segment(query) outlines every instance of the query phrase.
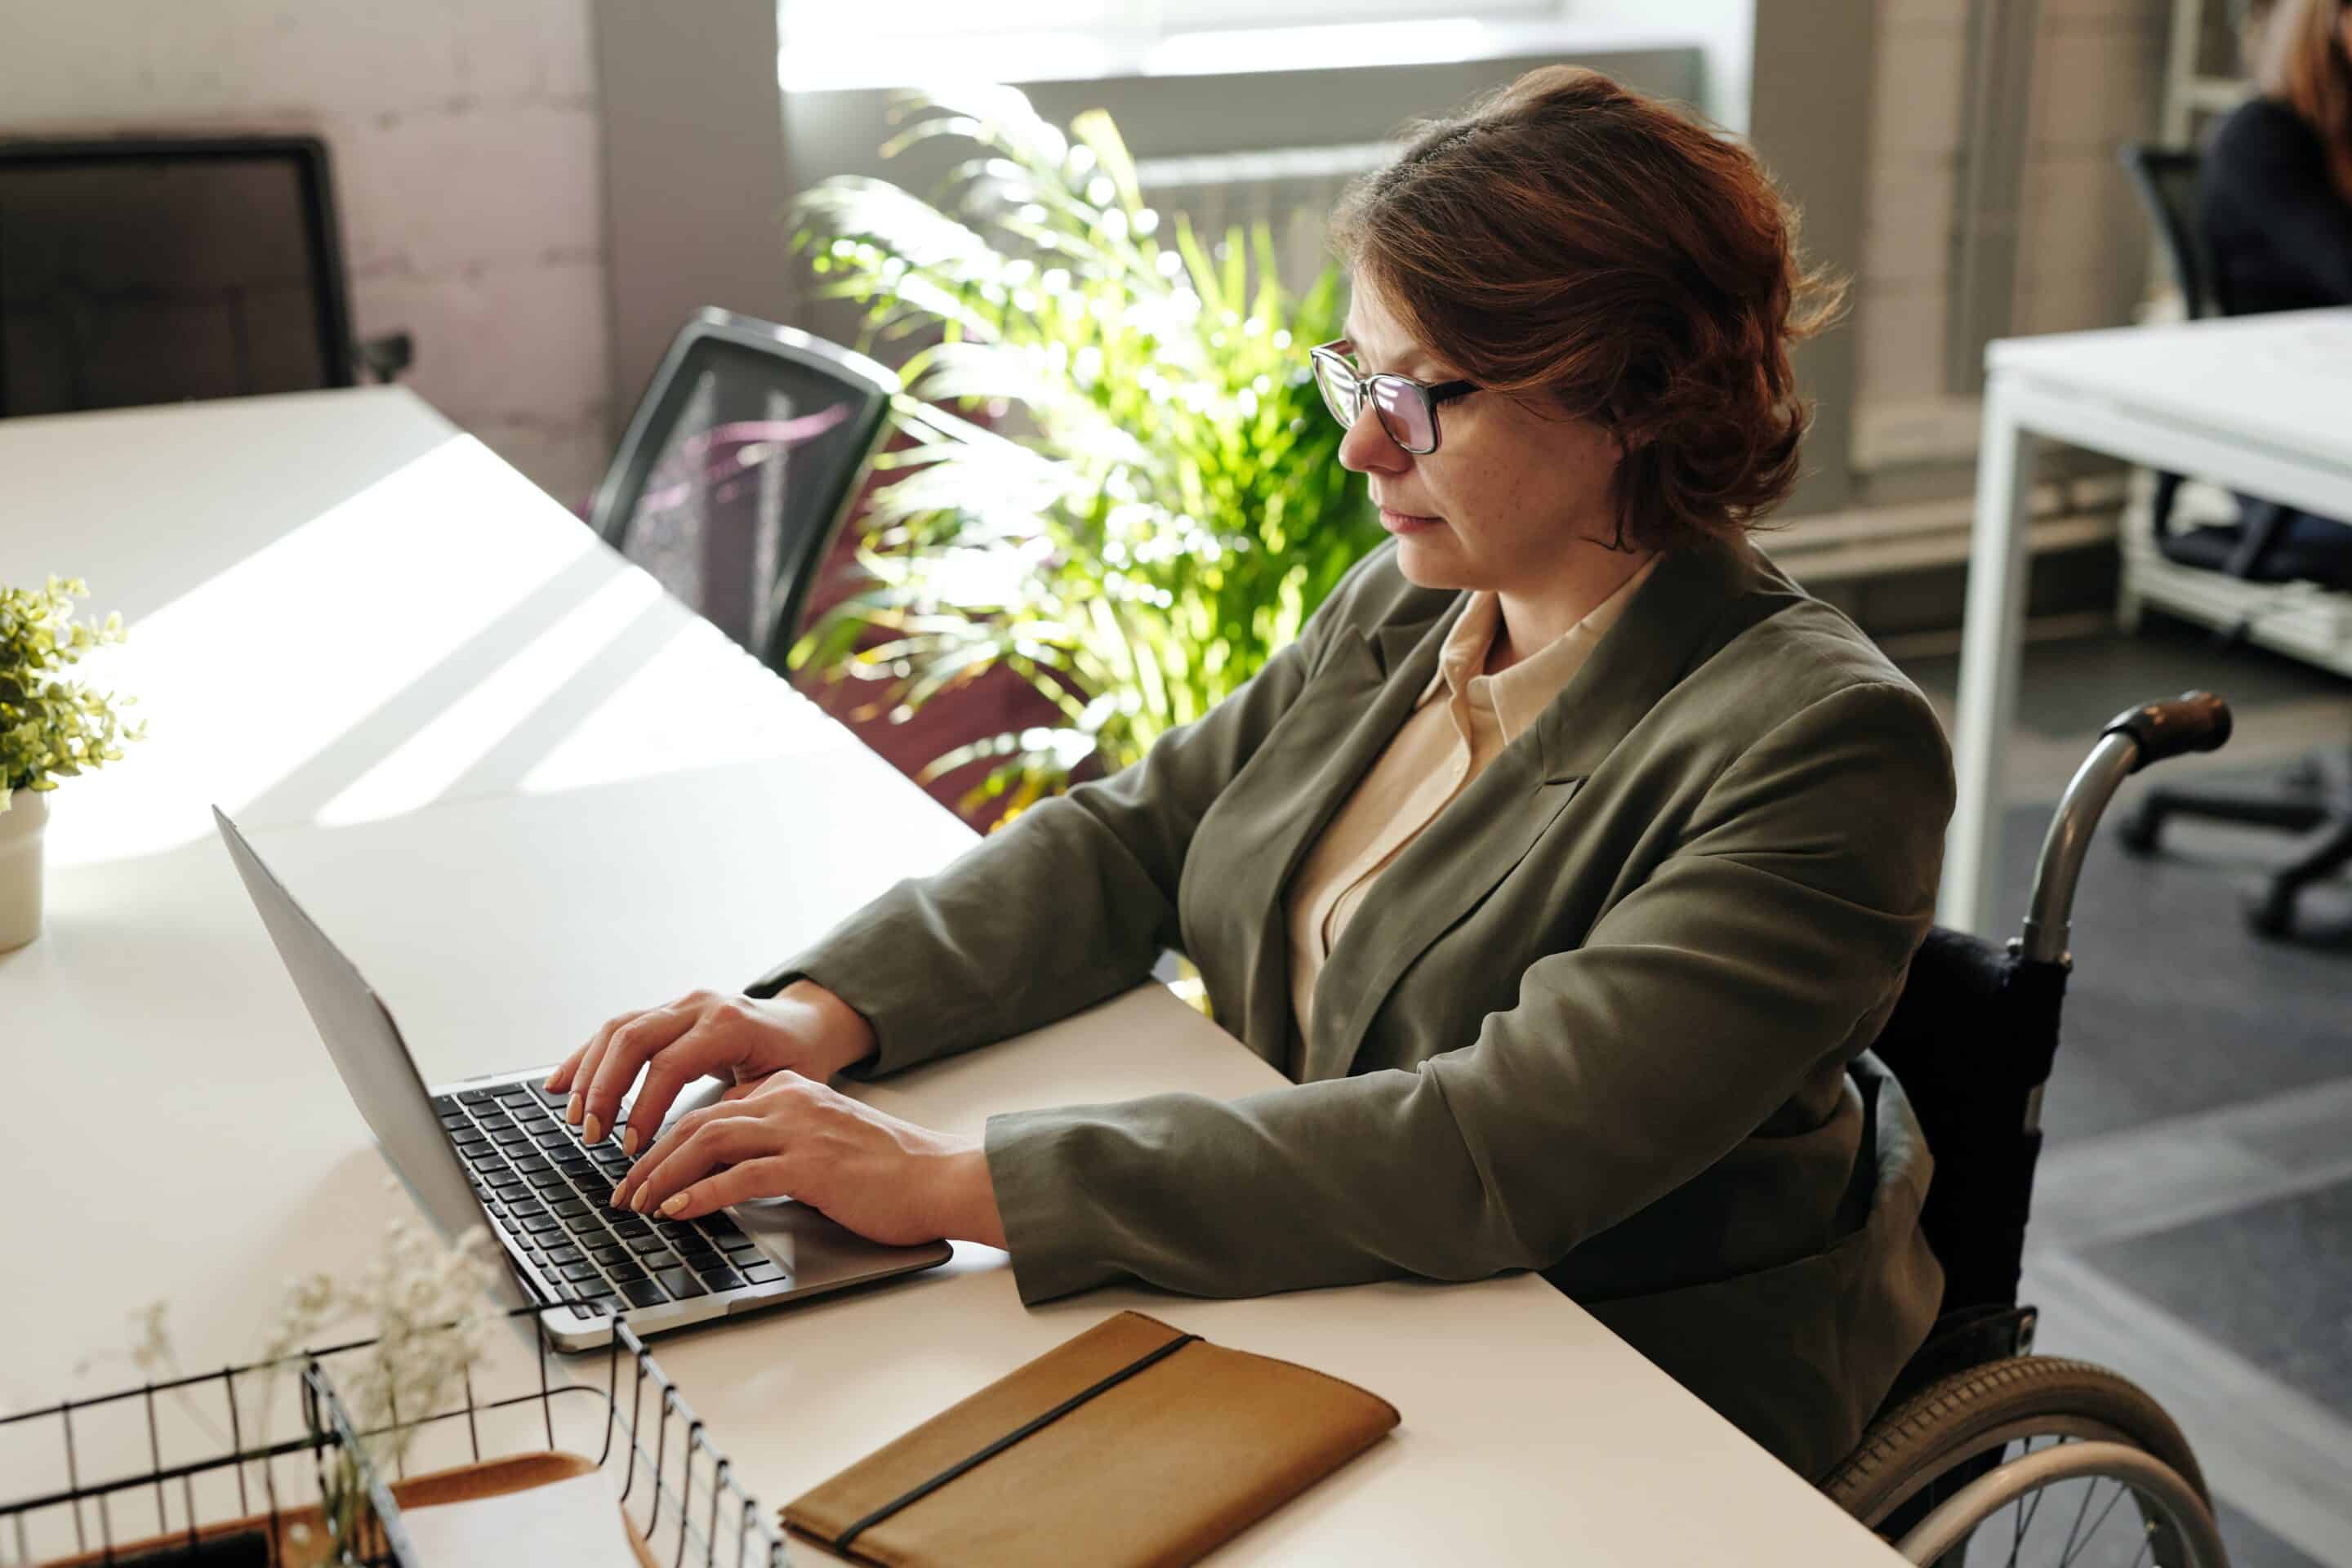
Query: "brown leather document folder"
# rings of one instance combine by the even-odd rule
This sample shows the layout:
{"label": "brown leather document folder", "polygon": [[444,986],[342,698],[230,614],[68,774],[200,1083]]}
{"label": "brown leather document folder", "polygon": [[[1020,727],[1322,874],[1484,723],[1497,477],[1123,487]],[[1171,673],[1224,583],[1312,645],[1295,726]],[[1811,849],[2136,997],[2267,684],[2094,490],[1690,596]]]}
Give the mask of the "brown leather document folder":
{"label": "brown leather document folder", "polygon": [[1139,1313],[1125,1310],[1084,1332],[930,1419],[786,1506],[786,1527],[845,1554],[892,1568],[979,1568],[982,1565],[1087,1564],[1093,1568],[1171,1568],[1191,1563],[1376,1442],[1401,1419],[1394,1406],[1354,1385],[1295,1364],[1216,1345]]}

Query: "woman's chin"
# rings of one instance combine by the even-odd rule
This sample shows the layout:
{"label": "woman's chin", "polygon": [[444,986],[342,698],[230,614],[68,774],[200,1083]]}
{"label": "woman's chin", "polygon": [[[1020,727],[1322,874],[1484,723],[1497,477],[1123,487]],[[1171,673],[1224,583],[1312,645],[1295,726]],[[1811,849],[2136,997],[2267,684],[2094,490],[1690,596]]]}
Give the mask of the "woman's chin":
{"label": "woman's chin", "polygon": [[1458,588],[1464,585],[1458,579],[1460,564],[1449,544],[1445,530],[1440,528],[1397,535],[1396,563],[1402,574],[1416,587],[1441,589]]}

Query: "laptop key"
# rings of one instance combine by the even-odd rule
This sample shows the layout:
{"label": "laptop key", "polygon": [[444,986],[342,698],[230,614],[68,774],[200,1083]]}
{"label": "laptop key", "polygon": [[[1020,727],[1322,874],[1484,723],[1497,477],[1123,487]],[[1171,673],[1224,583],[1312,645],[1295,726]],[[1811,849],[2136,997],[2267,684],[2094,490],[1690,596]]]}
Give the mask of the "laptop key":
{"label": "laptop key", "polygon": [[674,1299],[684,1300],[709,1294],[708,1289],[687,1270],[681,1268],[658,1268],[655,1276]]}
{"label": "laptop key", "polygon": [[719,1244],[723,1251],[730,1255],[757,1254],[757,1244],[749,1237],[739,1232],[734,1235],[722,1238]]}
{"label": "laptop key", "polygon": [[746,1283],[744,1276],[729,1268],[719,1267],[701,1271],[701,1276],[707,1285],[714,1291],[739,1288]]}
{"label": "laptop key", "polygon": [[551,1237],[544,1250],[549,1260],[560,1266],[585,1261],[583,1255],[574,1247],[562,1242],[559,1238]]}
{"label": "laptop key", "polygon": [[533,1234],[543,1234],[560,1232],[563,1229],[562,1219],[544,1213],[525,1216],[521,1222],[523,1229]]}
{"label": "laptop key", "polygon": [[516,1168],[528,1174],[540,1171],[547,1171],[552,1168],[548,1161],[530,1154],[511,1156]]}
{"label": "laptop key", "polygon": [[637,1307],[651,1307],[667,1300],[659,1283],[650,1279],[625,1281],[621,1286],[621,1292],[631,1304]]}
{"label": "laptop key", "polygon": [[551,1169],[543,1169],[527,1173],[525,1178],[530,1185],[551,1199],[560,1198],[567,1194],[568,1184],[561,1173]]}
{"label": "laptop key", "polygon": [[583,1260],[579,1262],[562,1266],[561,1271],[562,1278],[569,1281],[577,1282],[594,1280],[601,1282],[601,1276],[594,1266]]}
{"label": "laptop key", "polygon": [[495,1091],[486,1089],[477,1089],[458,1091],[454,1098],[461,1104],[469,1106],[489,1100],[495,1098]]}
{"label": "laptop key", "polygon": [[591,1243],[588,1247],[588,1254],[599,1262],[609,1266],[631,1258],[632,1255],[625,1244],[608,1239]]}
{"label": "laptop key", "polygon": [[[667,1250],[665,1243],[660,1238],[646,1235],[627,1237],[627,1243],[632,1251],[642,1256],[658,1253],[666,1255]],[[614,1230],[619,1231],[621,1227],[616,1226]]]}
{"label": "laptop key", "polygon": [[588,1206],[577,1198],[565,1197],[551,1200],[548,1205],[552,1212],[568,1219],[575,1219],[586,1216],[589,1212]]}
{"label": "laptop key", "polygon": [[744,1279],[750,1283],[763,1283],[786,1279],[786,1272],[781,1266],[764,1258],[746,1265],[740,1270]]}

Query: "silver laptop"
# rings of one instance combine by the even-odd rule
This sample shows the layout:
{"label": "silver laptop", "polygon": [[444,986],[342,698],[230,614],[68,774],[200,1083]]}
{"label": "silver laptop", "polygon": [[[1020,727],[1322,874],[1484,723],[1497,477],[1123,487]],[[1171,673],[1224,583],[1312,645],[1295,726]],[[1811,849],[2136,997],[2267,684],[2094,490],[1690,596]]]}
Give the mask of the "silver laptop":
{"label": "silver laptop", "polygon": [[591,1146],[561,1115],[564,1100],[540,1088],[551,1068],[499,1072],[436,1089],[427,1089],[389,1011],[350,961],[297,904],[226,816],[214,812],[233,859],[350,1093],[403,1182],[444,1235],[452,1237],[484,1224],[505,1249],[515,1279],[501,1294],[509,1306],[541,1305],[553,1341],[568,1351],[607,1344],[614,1315],[642,1336],[939,1265],[952,1256],[946,1242],[899,1247],[870,1242],[796,1202],[745,1203],[698,1220],[667,1220],[611,1210],[607,1199],[629,1163],[611,1138]]}

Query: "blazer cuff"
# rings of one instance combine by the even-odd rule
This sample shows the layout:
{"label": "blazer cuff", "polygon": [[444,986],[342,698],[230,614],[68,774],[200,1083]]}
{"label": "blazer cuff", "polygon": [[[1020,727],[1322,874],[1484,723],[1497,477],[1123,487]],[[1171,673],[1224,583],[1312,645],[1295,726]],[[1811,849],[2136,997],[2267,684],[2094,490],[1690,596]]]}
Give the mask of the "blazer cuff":
{"label": "blazer cuff", "polygon": [[1093,1244],[1099,1222],[1087,1209],[1082,1184],[1068,1179],[1067,1157],[1060,1146],[1071,1122],[1064,1112],[1050,1110],[999,1114],[986,1120],[983,1136],[984,1153],[1021,1302],[1027,1307],[1121,1279],[1124,1272],[1100,1255],[1104,1249]]}

